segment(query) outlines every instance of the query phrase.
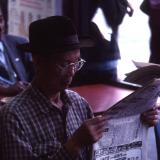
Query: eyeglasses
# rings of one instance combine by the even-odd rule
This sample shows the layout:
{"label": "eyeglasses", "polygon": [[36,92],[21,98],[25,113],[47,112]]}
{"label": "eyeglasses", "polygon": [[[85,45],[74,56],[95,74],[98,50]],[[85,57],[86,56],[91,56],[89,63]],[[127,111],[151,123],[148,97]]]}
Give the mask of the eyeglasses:
{"label": "eyeglasses", "polygon": [[67,71],[71,68],[73,68],[75,72],[79,71],[82,67],[86,61],[85,60],[80,58],[80,60],[74,63],[71,63],[67,64],[69,63],[64,63],[60,65],[61,64],[57,64],[57,67],[61,69],[63,71]]}

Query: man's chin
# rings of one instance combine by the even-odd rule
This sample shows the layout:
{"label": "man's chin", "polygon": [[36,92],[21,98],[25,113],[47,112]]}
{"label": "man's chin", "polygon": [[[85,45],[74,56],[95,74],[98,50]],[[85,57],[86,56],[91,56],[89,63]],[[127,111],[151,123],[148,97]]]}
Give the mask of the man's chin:
{"label": "man's chin", "polygon": [[66,81],[63,82],[63,87],[64,89],[69,88],[70,85],[72,81],[70,80]]}

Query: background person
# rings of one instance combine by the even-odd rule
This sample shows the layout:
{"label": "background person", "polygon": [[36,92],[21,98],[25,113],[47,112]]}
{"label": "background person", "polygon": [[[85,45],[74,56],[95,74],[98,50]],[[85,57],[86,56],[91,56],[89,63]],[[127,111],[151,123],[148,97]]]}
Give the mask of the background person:
{"label": "background person", "polygon": [[27,40],[21,37],[14,36],[12,35],[8,35],[6,29],[4,17],[1,8],[0,10],[0,96],[13,96],[15,95],[24,89],[27,83],[31,81],[33,74],[34,70],[33,72],[32,59],[31,54],[27,54],[19,48],[17,47],[21,44],[27,42]]}
{"label": "background person", "polygon": [[148,0],[149,10],[148,15],[149,13],[149,24],[151,32],[150,45],[150,50],[151,52],[149,62],[153,63],[160,64],[160,44],[159,46],[160,42],[160,1],[154,0]]}
{"label": "background person", "polygon": [[[83,68],[83,69],[76,73],[71,85],[74,86],[89,84],[96,83],[106,83],[109,81],[117,81],[117,65],[120,58],[120,52],[118,44],[118,30],[119,26],[122,22],[125,15],[127,12],[131,17],[133,13],[133,9],[127,0],[76,0],[78,1],[70,0],[63,0],[63,15],[70,17],[75,24],[78,31],[79,35],[83,36],[84,35],[89,35],[93,37],[97,42],[93,49],[87,48],[81,50],[81,54],[82,58],[88,62]],[[102,9],[104,16],[106,22],[111,29],[112,33],[110,37],[110,41],[106,40],[103,36],[98,27],[95,23],[91,22],[98,8]],[[96,80],[91,77],[97,77]]]}

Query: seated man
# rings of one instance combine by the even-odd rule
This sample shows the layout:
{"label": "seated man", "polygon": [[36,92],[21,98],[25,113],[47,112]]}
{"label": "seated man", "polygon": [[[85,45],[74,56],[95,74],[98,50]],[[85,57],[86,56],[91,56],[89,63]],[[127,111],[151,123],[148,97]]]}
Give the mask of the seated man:
{"label": "seated man", "polygon": [[[30,42],[21,47],[27,51],[31,51],[35,68],[35,76],[29,87],[25,91],[21,93],[1,108],[0,113],[0,139],[2,159],[7,160],[26,160],[35,159],[70,160],[87,160],[91,159],[92,145],[94,143],[100,139],[105,129],[106,117],[102,115],[94,117],[90,107],[86,100],[76,93],[67,89],[70,84],[75,73],[77,71],[81,68],[84,63],[83,59],[80,58],[80,48],[89,46],[86,44],[80,43],[78,39],[77,33],[70,19],[62,16],[54,16],[32,22],[29,29]],[[158,112],[156,109],[154,112],[150,111],[143,115],[143,119],[151,124],[155,124],[158,120]]]}
{"label": "seated man", "polygon": [[5,22],[2,11],[0,8],[0,96],[11,96],[15,95],[21,91],[25,86],[23,82],[17,82],[19,81],[23,81],[27,82],[31,81],[32,77],[33,70],[32,65],[32,59],[30,54],[29,53],[27,54],[21,50],[18,46],[19,45],[23,43],[27,42],[27,40],[21,37],[20,37],[9,35],[6,34],[6,29]]}

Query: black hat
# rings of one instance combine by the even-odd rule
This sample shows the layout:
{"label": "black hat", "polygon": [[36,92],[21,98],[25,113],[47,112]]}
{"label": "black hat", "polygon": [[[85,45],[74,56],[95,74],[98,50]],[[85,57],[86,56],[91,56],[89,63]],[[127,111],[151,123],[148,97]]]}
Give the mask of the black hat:
{"label": "black hat", "polygon": [[87,37],[80,39],[78,37],[77,32],[72,22],[68,17],[62,16],[53,16],[46,18],[35,21],[30,24],[29,29],[29,43],[27,43],[20,45],[20,48],[26,51],[37,53],[39,54],[44,53],[63,52],[67,51],[84,47],[90,47],[94,45],[94,42],[90,39],[92,38]]}

